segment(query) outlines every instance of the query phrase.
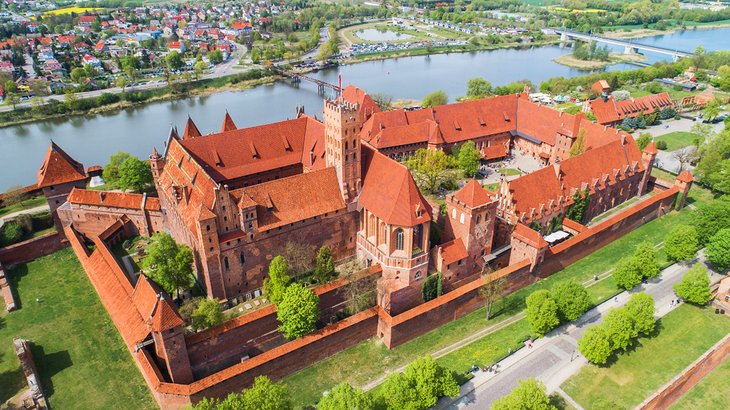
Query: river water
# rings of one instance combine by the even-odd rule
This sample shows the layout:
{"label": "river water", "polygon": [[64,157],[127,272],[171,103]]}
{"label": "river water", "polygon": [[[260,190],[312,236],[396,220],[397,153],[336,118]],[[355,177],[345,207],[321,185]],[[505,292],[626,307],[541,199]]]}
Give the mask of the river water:
{"label": "river water", "polygon": [[[294,117],[296,105],[303,105],[307,113],[321,118],[322,97],[317,95],[315,85],[304,82],[297,88],[284,81],[247,90],[220,92],[207,97],[194,97],[176,101],[155,103],[119,112],[46,121],[0,129],[0,192],[14,185],[26,185],[35,182],[36,174],[51,139],[86,166],[106,164],[110,153],[125,151],[143,158],[148,156],[154,146],[161,150],[171,125],[177,125],[182,133],[187,115],[191,116],[203,133],[218,132],[226,109],[239,127],[278,121]],[[536,84],[551,77],[580,75],[586,73],[552,62],[553,58],[571,52],[567,47],[549,46],[400,58],[355,64],[316,73],[316,77],[334,83],[341,72],[344,84],[354,84],[370,93],[385,93],[397,98],[420,99],[436,89],[443,89],[452,100],[466,93],[466,80],[482,76],[496,86],[527,78]],[[632,40],[636,42],[692,52],[699,43],[708,51],[726,48],[730,28],[694,30]],[[607,68],[613,70],[635,68],[624,63]],[[651,63],[667,56],[647,54]]]}

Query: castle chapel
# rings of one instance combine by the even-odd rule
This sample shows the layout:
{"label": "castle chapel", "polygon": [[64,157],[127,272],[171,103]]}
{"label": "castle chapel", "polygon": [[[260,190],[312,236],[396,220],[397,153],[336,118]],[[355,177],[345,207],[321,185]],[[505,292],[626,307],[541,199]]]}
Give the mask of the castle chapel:
{"label": "castle chapel", "polygon": [[[200,281],[204,284],[209,296],[236,304],[259,294],[272,257],[282,253],[287,241],[329,247],[337,260],[355,256],[365,266],[380,264],[379,304],[393,315],[420,304],[422,282],[430,273],[442,272],[446,288],[474,279],[495,256],[495,251],[523,252],[519,238],[540,236],[528,227],[544,227],[557,218],[562,220],[577,194],[589,194],[588,217],[645,192],[656,150],[652,142],[642,154],[629,134],[588,121],[582,114],[570,115],[531,102],[525,94],[501,96],[425,109],[381,111],[364,91],[349,85],[337,99],[325,102],[322,122],[298,109],[296,119],[239,129],[227,113],[219,132],[204,135],[189,117],[182,133],[173,127],[161,152],[154,150],[149,159],[159,199],[134,196],[119,198],[88,194],[70,181],[65,186],[69,192],[59,214],[64,225],[72,223],[83,232],[83,221],[100,215],[114,205],[130,216],[143,233],[165,230],[193,249]],[[484,159],[505,158],[513,149],[537,159],[545,168],[510,181],[503,179],[497,192],[488,191],[472,180],[455,193],[445,197],[445,210],[431,205],[421,193],[407,168],[397,161],[421,148],[449,151],[452,145],[474,140]],[[55,144],[49,151],[49,158],[68,158]],[[432,228],[440,231],[439,245],[430,242]],[[570,157],[573,144],[580,144],[584,153]]]}

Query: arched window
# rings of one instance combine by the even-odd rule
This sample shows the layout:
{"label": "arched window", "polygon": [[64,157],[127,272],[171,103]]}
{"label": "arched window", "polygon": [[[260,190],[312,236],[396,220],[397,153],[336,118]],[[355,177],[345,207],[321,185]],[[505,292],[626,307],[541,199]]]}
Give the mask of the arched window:
{"label": "arched window", "polygon": [[245,257],[243,252],[240,252],[239,257],[240,263],[243,265],[245,262]]}
{"label": "arched window", "polygon": [[345,141],[345,150],[349,149],[348,148],[348,143],[349,142]]}
{"label": "arched window", "polygon": [[461,213],[460,216],[460,223],[462,224],[464,223],[465,217],[464,213]]}
{"label": "arched window", "polygon": [[421,271],[417,271],[415,275],[414,274],[414,279],[417,280],[419,280],[422,276],[422,275]]}
{"label": "arched window", "polygon": [[225,270],[227,273],[230,269],[229,265],[229,261],[227,257],[224,257],[224,264]]}
{"label": "arched window", "polygon": [[476,224],[479,224],[481,220],[481,215],[477,215],[476,220]]}
{"label": "arched window", "polygon": [[396,230],[395,235],[395,244],[396,250],[403,250],[404,248],[404,231],[400,228]]}
{"label": "arched window", "polygon": [[456,217],[456,209],[452,209],[452,219],[455,219]]}
{"label": "arched window", "polygon": [[421,248],[423,239],[423,235],[422,226],[417,224],[414,228],[413,233],[413,247],[416,248]]}

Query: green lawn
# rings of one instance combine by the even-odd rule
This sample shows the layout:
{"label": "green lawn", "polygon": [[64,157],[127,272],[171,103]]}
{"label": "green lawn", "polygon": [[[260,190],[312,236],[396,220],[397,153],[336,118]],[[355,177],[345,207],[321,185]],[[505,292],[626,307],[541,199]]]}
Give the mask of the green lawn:
{"label": "green lawn", "polygon": [[728,384],[730,380],[730,359],[727,359],[717,367],[674,404],[671,408],[676,409],[689,410],[724,409],[730,408],[730,395],[727,394],[728,390]]}
{"label": "green lawn", "polygon": [[639,339],[636,348],[618,355],[615,361],[607,367],[588,365],[561,386],[570,396],[585,408],[613,408],[617,409],[632,408],[640,403],[689,365],[730,331],[730,319],[723,315],[716,315],[712,309],[708,308],[703,309],[685,304],[667,315],[659,321],[659,333],[653,337]]}
{"label": "green lawn", "polygon": [[523,173],[518,170],[513,168],[499,168],[498,171],[499,173],[504,174],[507,176],[511,176],[520,175]]}
{"label": "green lawn", "polygon": [[[655,243],[661,242],[668,231],[678,224],[687,223],[691,211],[673,212],[659,219],[650,222],[557,273],[510,295],[495,305],[493,310],[494,316],[489,322],[484,320],[485,310],[481,308],[455,321],[449,323],[389,351],[378,339],[370,339],[285,378],[284,382],[290,390],[296,407],[300,408],[315,403],[324,391],[345,380],[355,386],[361,386],[381,376],[384,369],[393,369],[407,364],[416,358],[450,345],[486,327],[502,321],[522,311],[525,307],[524,299],[535,290],[549,288],[559,281],[569,279],[584,282],[611,269],[617,260],[632,253],[635,246],[645,240]],[[439,359],[450,368],[462,374],[474,363],[489,364],[501,358],[510,346],[514,349],[520,345],[515,343],[530,334],[529,326],[525,320],[521,320]],[[610,277],[590,287],[589,292],[595,304],[614,296],[619,290]],[[667,264],[665,255],[660,251],[660,258],[663,264]]]}
{"label": "green lawn", "polygon": [[13,205],[0,207],[0,216],[2,216],[15,212],[36,207],[47,204],[46,198],[43,195],[36,197],[28,199]]}
{"label": "green lawn", "polygon": [[99,408],[132,408],[137,409],[156,408],[156,404],[117,331],[71,249],[67,248],[53,254],[19,266],[7,273],[19,299],[20,309],[9,314],[0,300],[0,403],[15,395],[26,385],[18,361],[14,356],[12,337],[21,337],[33,341],[32,350],[43,388],[53,409]]}
{"label": "green lawn", "polygon": [[690,132],[674,131],[660,136],[655,138],[655,142],[662,141],[667,142],[667,147],[666,151],[674,151],[678,149],[686,147],[694,144],[695,139],[699,138],[698,135]]}
{"label": "green lawn", "polygon": [[[699,204],[706,203],[713,200],[715,196],[710,190],[701,186],[696,183],[694,183],[688,195],[687,204]],[[652,170],[652,176],[662,179],[669,182],[674,182],[676,175],[654,167]]]}

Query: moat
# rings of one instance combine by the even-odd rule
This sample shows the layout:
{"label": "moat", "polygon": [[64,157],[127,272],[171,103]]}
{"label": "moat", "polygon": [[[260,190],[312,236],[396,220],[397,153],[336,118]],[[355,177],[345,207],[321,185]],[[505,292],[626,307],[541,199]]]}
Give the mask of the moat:
{"label": "moat", "polygon": [[[217,131],[222,120],[221,113],[227,109],[239,127],[249,126],[293,118],[296,105],[303,105],[307,113],[321,117],[323,103],[314,86],[304,83],[298,88],[283,81],[275,84],[238,92],[222,92],[209,96],[157,103],[113,113],[42,122],[0,129],[1,148],[0,153],[0,192],[16,184],[26,185],[34,182],[37,169],[50,139],[56,141],[77,159],[87,165],[104,165],[111,152],[124,151],[146,158],[154,145],[160,150],[171,125],[183,126],[187,114],[193,118],[204,134]],[[563,66],[551,61],[558,56],[569,53],[571,49],[551,46],[413,57],[368,62],[317,72],[316,77],[334,83],[341,72],[344,83],[352,83],[372,94],[385,93],[397,98],[420,99],[436,89],[443,89],[452,101],[465,93],[467,79],[483,76],[496,86],[527,78],[536,84],[551,77],[560,76],[571,77],[587,73]],[[691,30],[633,40],[642,43],[692,51],[700,43],[708,52],[724,47],[730,28],[704,30]],[[626,64],[609,66],[606,70],[621,70],[635,68]],[[661,56],[647,54],[650,63],[660,60]]]}

